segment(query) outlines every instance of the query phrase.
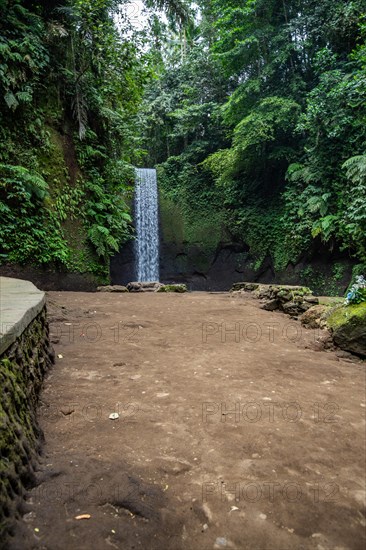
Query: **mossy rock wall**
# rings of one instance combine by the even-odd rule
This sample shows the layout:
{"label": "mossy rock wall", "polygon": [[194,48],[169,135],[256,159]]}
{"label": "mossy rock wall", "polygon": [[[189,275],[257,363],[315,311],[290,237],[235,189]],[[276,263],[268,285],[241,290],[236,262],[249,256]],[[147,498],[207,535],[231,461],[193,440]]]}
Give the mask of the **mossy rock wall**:
{"label": "mossy rock wall", "polygon": [[15,341],[0,357],[0,385],[1,389],[0,400],[0,548],[12,548],[11,540],[17,520],[25,510],[25,502],[24,498],[26,490],[35,483],[35,476],[42,437],[42,433],[37,421],[36,410],[39,394],[45,374],[53,362],[53,350],[49,340],[49,332],[46,315],[46,308],[42,310]]}
{"label": "mossy rock wall", "polygon": [[160,280],[165,283],[186,283],[191,290],[227,290],[235,280],[239,280],[239,275],[236,271],[240,253],[244,252],[241,246],[233,244],[224,226],[222,213],[210,209],[200,212],[186,212],[160,190],[159,201],[160,227]]}
{"label": "mossy rock wall", "polygon": [[[55,209],[55,203],[60,199],[69,210],[65,211],[65,218],[62,222],[62,231],[68,247],[69,255],[67,266],[64,266],[64,271],[58,279],[62,279],[68,274],[68,286],[64,289],[62,284],[55,289],[62,290],[78,290],[90,290],[88,283],[93,279],[98,280],[92,273],[98,265],[99,261],[88,240],[87,230],[79,216],[78,208],[74,207],[74,211],[70,210],[70,196],[77,188],[82,189],[83,185],[82,173],[77,161],[74,141],[69,132],[63,133],[48,124],[47,129],[49,135],[50,145],[47,151],[40,154],[39,161],[41,172],[48,184],[52,202]],[[42,288],[54,288],[52,280]],[[99,280],[99,283],[108,281]]]}
{"label": "mossy rock wall", "polygon": [[249,246],[245,243],[236,242],[225,227],[223,211],[207,208],[203,210],[185,210],[178,201],[172,200],[162,188],[159,195],[160,231],[160,280],[165,283],[177,282],[186,283],[191,290],[229,290],[234,283],[244,280],[268,284],[273,283],[311,286],[316,294],[324,294],[343,295],[351,279],[352,263],[344,258],[329,257],[319,252],[309,253],[309,257],[300,261],[295,265],[289,264],[283,271],[277,271],[270,257],[264,258],[262,262],[257,262],[250,254]]}

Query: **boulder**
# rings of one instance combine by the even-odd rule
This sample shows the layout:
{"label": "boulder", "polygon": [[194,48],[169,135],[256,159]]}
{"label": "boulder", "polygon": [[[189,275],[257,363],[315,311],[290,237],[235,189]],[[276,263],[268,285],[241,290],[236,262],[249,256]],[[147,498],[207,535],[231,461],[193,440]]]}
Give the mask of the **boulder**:
{"label": "boulder", "polygon": [[251,283],[243,282],[237,282],[239,283],[234,283],[231,289],[232,292],[237,292],[242,290],[246,292],[251,292],[255,290],[260,286],[259,283],[255,283],[249,282]]}
{"label": "boulder", "polygon": [[304,302],[308,303],[312,305],[317,305],[319,304],[319,300],[318,298],[314,296],[309,296],[307,295],[303,297]]}
{"label": "boulder", "polygon": [[293,300],[280,302],[280,310],[289,315],[297,317],[301,315],[312,307],[312,304],[304,301],[302,297],[296,296]]}
{"label": "boulder", "polygon": [[310,289],[302,286],[284,285],[269,285],[253,283],[235,283],[231,291],[239,293],[251,291],[256,298],[263,300],[262,309],[270,311],[279,310],[291,316],[296,317],[302,314],[313,306],[319,303],[319,299],[313,296]]}
{"label": "boulder", "polygon": [[255,295],[260,298],[264,298],[277,299],[283,302],[295,301],[295,299],[303,301],[305,298],[305,296],[311,296],[311,290],[306,287],[286,285],[259,285],[255,291]]}
{"label": "boulder", "polygon": [[182,293],[187,292],[187,286],[184,284],[168,284],[166,285],[159,282],[132,282],[127,284],[127,288],[129,292],[163,292]]}
{"label": "boulder", "polygon": [[132,282],[128,283],[127,288],[129,292],[156,292],[163,286],[161,283],[157,282]]}
{"label": "boulder", "polygon": [[265,302],[261,305],[261,309],[269,311],[274,311],[278,309],[279,308],[279,304],[277,300],[273,299],[274,300],[269,300]]}
{"label": "boulder", "polygon": [[100,286],[97,288],[97,292],[116,292],[120,293],[129,292],[129,290],[127,288],[127,287],[119,285],[107,285],[105,286]]}
{"label": "boulder", "polygon": [[326,322],[325,315],[329,308],[324,305],[314,305],[301,315],[300,320],[302,324],[305,328],[314,329],[320,328],[322,329],[326,327]]}
{"label": "boulder", "polygon": [[158,288],[157,292],[174,293],[183,293],[187,292],[187,286],[184,284],[169,284],[167,285],[163,285]]}
{"label": "boulder", "polygon": [[302,313],[302,310],[301,305],[293,301],[288,301],[284,303],[283,303],[281,308],[283,312],[293,317],[296,317]]}
{"label": "boulder", "polygon": [[254,296],[260,299],[266,299],[270,300],[274,298],[275,297],[275,293],[273,291],[272,287],[267,285],[259,285],[255,291],[254,292]]}
{"label": "boulder", "polygon": [[277,287],[272,287],[274,292],[279,299],[285,302],[290,301],[294,301],[301,302],[306,300],[313,302],[318,303],[317,299],[312,294],[311,290],[307,287],[286,285],[282,285]]}
{"label": "boulder", "polygon": [[327,318],[327,324],[331,331],[334,342],[342,349],[354,353],[366,358],[366,302],[356,305],[351,305],[338,307],[332,310],[330,314]]}

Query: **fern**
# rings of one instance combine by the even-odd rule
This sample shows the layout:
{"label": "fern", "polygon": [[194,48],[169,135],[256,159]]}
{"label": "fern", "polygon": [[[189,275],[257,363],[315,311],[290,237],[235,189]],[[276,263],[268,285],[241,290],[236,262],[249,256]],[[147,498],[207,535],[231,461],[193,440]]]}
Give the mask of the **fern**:
{"label": "fern", "polygon": [[17,92],[16,97],[16,98],[18,102],[27,103],[31,103],[33,98],[32,94],[30,91],[30,89],[26,90],[28,91],[23,91]]}
{"label": "fern", "polygon": [[95,224],[90,228],[88,234],[89,238],[94,246],[98,255],[101,256],[105,256],[108,251],[108,239],[110,235],[108,228]]}
{"label": "fern", "polygon": [[345,162],[342,166],[346,171],[347,178],[355,184],[366,184],[366,154],[364,155],[359,155],[352,157]]}
{"label": "fern", "polygon": [[288,168],[286,175],[286,179],[291,182],[295,183],[300,182],[307,184],[313,183],[319,181],[321,177],[320,173],[316,170],[309,166],[305,166],[299,163],[292,163]]}
{"label": "fern", "polygon": [[9,45],[6,43],[0,41],[0,54],[3,55],[8,54],[9,52]]}
{"label": "fern", "polygon": [[307,204],[307,205],[309,212],[313,214],[319,212],[321,216],[325,216],[328,210],[328,201],[331,197],[331,193],[325,193],[321,196],[317,195],[313,196],[308,199]]}
{"label": "fern", "polygon": [[4,99],[9,109],[15,110],[19,104],[18,100],[17,99],[14,94],[10,91],[7,91],[5,95],[4,94]]}
{"label": "fern", "polygon": [[42,200],[48,195],[48,186],[44,179],[39,175],[37,173],[31,172],[27,169],[21,166],[10,165],[6,164],[0,164],[0,178],[6,185],[11,186],[15,184],[20,184],[24,190],[31,195],[33,194]]}
{"label": "fern", "polygon": [[112,235],[108,235],[106,241],[107,245],[113,250],[117,252],[119,251],[119,245],[117,241]]}

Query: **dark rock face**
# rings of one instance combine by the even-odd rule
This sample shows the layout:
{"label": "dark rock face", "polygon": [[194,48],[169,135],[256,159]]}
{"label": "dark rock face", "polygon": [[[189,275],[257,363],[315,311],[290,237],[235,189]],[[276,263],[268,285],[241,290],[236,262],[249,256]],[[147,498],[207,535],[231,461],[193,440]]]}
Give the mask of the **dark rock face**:
{"label": "dark rock face", "polygon": [[53,268],[48,267],[44,268],[38,267],[8,264],[0,266],[0,275],[3,276],[31,281],[37,287],[45,291],[70,291],[91,292],[95,291],[98,285],[96,278],[91,274],[58,272]]}
{"label": "dark rock face", "polygon": [[[225,243],[219,244],[217,250],[207,250],[202,243],[190,243],[166,241],[161,231],[160,248],[160,281],[165,284],[186,284],[189,290],[212,291],[229,290],[233,282],[243,280],[243,272],[238,270],[240,266],[240,262],[246,249],[244,246],[231,243]],[[119,254],[112,258],[110,268],[112,285],[126,285],[135,279],[135,262],[133,240],[122,247]],[[255,272],[247,267],[246,272],[248,280],[254,276]]]}
{"label": "dark rock face", "polygon": [[36,407],[44,376],[54,361],[54,352],[49,340],[49,333],[46,315],[46,308],[34,319],[22,334],[0,357],[0,384],[1,388],[0,401],[0,541],[6,541],[16,521],[24,511],[24,496],[26,489],[34,484],[36,480],[35,472],[38,460],[38,455],[43,436],[36,417]]}
{"label": "dark rock face", "polygon": [[120,252],[115,256],[111,258],[110,267],[111,285],[121,285],[126,286],[130,281],[134,281],[136,277],[135,270],[135,265],[134,242],[135,241],[131,240],[122,247]]}
{"label": "dark rock face", "polygon": [[[282,272],[275,271],[269,258],[264,261],[262,267],[256,271],[252,266],[252,259],[248,254],[248,248],[243,244],[228,242],[218,243],[215,251],[207,250],[202,243],[190,243],[165,241],[162,235],[160,253],[160,281],[165,284],[178,283],[186,284],[189,290],[208,291],[227,291],[236,283],[243,281],[252,281],[258,284],[310,284],[314,291],[323,295],[326,291],[332,295],[343,294],[351,278],[352,264],[343,261],[343,277],[334,283],[332,272],[333,262],[324,257],[323,262],[309,258],[308,262],[300,262],[296,266],[290,265]],[[111,279],[113,285],[125,285],[135,277],[133,248],[132,244],[127,244],[116,257],[111,260]],[[311,269],[313,274],[309,281],[306,275]],[[334,288],[327,289],[328,279]]]}
{"label": "dark rock face", "polygon": [[[160,276],[161,281],[167,284],[173,283],[173,282],[186,284],[190,290],[213,291],[220,291],[227,290],[232,286],[233,282],[239,281],[243,279],[243,273],[239,270],[241,261],[245,252],[245,247],[231,243],[219,243],[217,249],[213,252],[209,252],[203,248],[198,244],[172,243],[162,242],[161,251]],[[248,278],[254,275],[254,271],[248,269]]]}

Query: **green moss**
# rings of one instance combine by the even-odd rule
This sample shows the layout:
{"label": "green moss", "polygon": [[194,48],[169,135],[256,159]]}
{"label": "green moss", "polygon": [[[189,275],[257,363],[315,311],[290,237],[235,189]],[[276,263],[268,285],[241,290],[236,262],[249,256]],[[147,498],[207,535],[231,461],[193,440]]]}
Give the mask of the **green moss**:
{"label": "green moss", "polygon": [[17,489],[18,495],[22,491],[18,476],[22,469],[22,461],[28,461],[30,457],[26,456],[21,441],[25,439],[34,445],[35,437],[29,417],[24,409],[25,403],[25,396],[15,374],[16,370],[13,364],[6,360],[0,361],[0,377],[3,394],[0,405],[0,522],[0,536],[2,539],[10,521],[6,515],[5,510],[12,510],[12,515],[16,514],[15,513],[13,501],[15,484],[14,480],[17,480]]}
{"label": "green moss", "polygon": [[184,239],[184,221],[182,213],[178,205],[171,200],[167,198],[160,192],[159,199],[159,212],[163,239],[167,242],[178,243],[182,243]]}
{"label": "green moss", "polygon": [[89,273],[96,276],[98,284],[109,284],[109,265],[100,261],[88,238],[88,231],[84,219],[81,215],[83,202],[85,198],[84,182],[80,175],[71,138],[67,136],[63,136],[51,126],[47,127],[49,136],[49,148],[40,151],[38,160],[41,173],[49,185],[50,197],[47,202],[48,207],[61,225],[62,233],[67,249],[67,257],[64,263],[66,269],[71,273]]}
{"label": "green moss", "polygon": [[173,285],[165,285],[159,288],[157,292],[163,292],[167,293],[168,292],[179,293],[183,293],[187,292],[187,288],[185,284],[177,284]]}
{"label": "green moss", "polygon": [[34,468],[36,464],[41,432],[36,419],[36,407],[40,389],[45,372],[50,365],[45,309],[28,327],[10,348],[0,358],[0,386],[2,390],[0,397],[0,540],[3,540],[12,525],[14,518],[18,516],[19,503],[24,495],[24,490],[34,482]]}
{"label": "green moss", "polygon": [[318,297],[320,306],[321,305],[323,305],[331,307],[339,306],[344,304],[344,299],[343,297],[333,296],[320,296],[322,297]]}
{"label": "green moss", "polygon": [[39,153],[38,160],[41,174],[47,182],[49,186],[51,197],[57,196],[59,190],[62,190],[64,186],[68,183],[70,179],[64,156],[64,147],[61,135],[56,130],[51,127],[47,127],[50,139],[50,144],[47,150],[40,150]]}
{"label": "green moss", "polygon": [[189,243],[201,245],[206,250],[211,253],[215,251],[222,238],[222,220],[221,215],[217,212],[205,211],[207,212],[197,212],[195,217],[187,220],[185,227],[185,238]]}
{"label": "green moss", "polygon": [[341,327],[346,324],[357,326],[364,324],[366,328],[366,302],[357,305],[353,305],[337,307],[331,312],[327,320],[328,326],[334,331],[338,330]]}
{"label": "green moss", "polygon": [[293,298],[306,296],[312,294],[312,291],[307,287],[298,287],[292,288],[285,285],[277,286],[277,288],[281,288],[280,289],[277,294],[279,298]]}
{"label": "green moss", "polygon": [[347,281],[347,269],[349,269],[347,262],[335,262],[330,271],[325,273],[311,266],[306,266],[299,274],[301,282],[313,288],[317,295],[336,296],[340,296],[344,294],[345,280]]}
{"label": "green moss", "polygon": [[330,311],[326,319],[328,326],[332,332],[332,336],[334,341],[340,348],[350,352],[355,353],[362,357],[366,357],[366,303],[362,303],[357,305],[341,306]]}
{"label": "green moss", "polygon": [[180,246],[182,250],[189,255],[191,262],[195,265],[197,269],[203,271],[208,268],[212,260],[212,256],[221,241],[224,240],[223,230],[223,217],[222,213],[207,208],[203,210],[183,210],[180,205],[168,197],[161,190],[159,199],[160,205],[160,220],[163,240],[169,244],[174,244]]}
{"label": "green moss", "polygon": [[96,255],[88,244],[86,232],[81,221],[77,219],[68,219],[63,223],[64,232],[69,248],[69,258],[67,267],[71,271],[83,273],[93,271],[92,267],[94,266],[94,269],[98,264],[98,259]]}

